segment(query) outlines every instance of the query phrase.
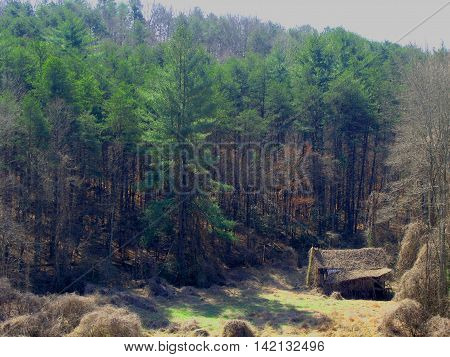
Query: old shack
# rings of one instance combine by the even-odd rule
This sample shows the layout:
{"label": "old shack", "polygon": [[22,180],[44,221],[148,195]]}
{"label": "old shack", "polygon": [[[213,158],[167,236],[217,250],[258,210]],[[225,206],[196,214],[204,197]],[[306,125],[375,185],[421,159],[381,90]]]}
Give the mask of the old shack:
{"label": "old shack", "polygon": [[309,255],[309,262],[307,276],[307,286],[322,289],[327,295],[337,290],[345,298],[354,298],[384,300],[389,299],[391,295],[391,291],[388,283],[392,275],[392,271],[387,265],[387,258],[384,250],[380,248],[342,249],[327,250],[311,248]]}

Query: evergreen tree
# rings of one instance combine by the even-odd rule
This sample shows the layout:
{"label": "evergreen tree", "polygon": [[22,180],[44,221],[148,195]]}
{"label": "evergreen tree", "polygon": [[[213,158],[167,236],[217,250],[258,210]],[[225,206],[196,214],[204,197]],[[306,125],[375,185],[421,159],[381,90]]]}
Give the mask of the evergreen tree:
{"label": "evergreen tree", "polygon": [[[177,212],[173,216],[177,231],[176,246],[177,280],[179,284],[194,283],[200,285],[210,284],[211,282],[206,275],[214,272],[205,272],[205,243],[201,238],[216,233],[221,236],[231,237],[232,223],[225,220],[212,197],[210,177],[201,174],[201,159],[195,153],[202,144],[215,118],[216,110],[212,83],[211,60],[202,49],[195,45],[185,19],[181,19],[173,37],[166,49],[166,57],[162,82],[155,104],[157,127],[161,131],[156,134],[168,147],[169,157],[164,158],[171,166],[171,177],[169,197],[173,197],[170,201],[173,205],[167,210]],[[204,225],[208,226],[206,232],[201,232]]]}

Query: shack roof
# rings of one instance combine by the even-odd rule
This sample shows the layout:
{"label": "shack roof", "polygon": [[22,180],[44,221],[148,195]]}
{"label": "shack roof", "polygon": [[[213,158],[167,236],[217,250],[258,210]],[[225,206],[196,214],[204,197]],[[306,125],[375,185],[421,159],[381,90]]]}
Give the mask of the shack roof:
{"label": "shack roof", "polygon": [[375,270],[385,268],[387,268],[387,257],[385,251],[381,248],[362,248],[360,249],[341,249],[329,250],[315,249],[313,258],[316,262],[319,268],[333,269],[346,270],[346,271],[355,270],[361,271],[368,270]]}

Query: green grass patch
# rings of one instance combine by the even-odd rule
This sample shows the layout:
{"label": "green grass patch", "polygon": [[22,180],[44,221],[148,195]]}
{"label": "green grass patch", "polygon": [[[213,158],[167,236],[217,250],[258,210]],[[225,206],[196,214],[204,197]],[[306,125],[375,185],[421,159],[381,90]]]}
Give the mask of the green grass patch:
{"label": "green grass patch", "polygon": [[[155,321],[165,321],[167,326],[173,323],[182,324],[189,321],[195,320],[200,327],[206,329],[213,336],[219,336],[226,321],[230,319],[243,319],[249,321],[261,335],[277,336],[282,335],[337,335],[349,336],[356,335],[376,335],[376,322],[381,315],[381,310],[389,302],[381,302],[358,300],[336,300],[326,297],[281,287],[256,288],[230,289],[223,288],[198,290],[200,296],[178,296],[172,299],[158,299],[157,306],[158,312],[151,317]],[[334,325],[325,333],[321,325],[328,325]],[[160,332],[164,335],[164,326]],[[370,325],[366,330],[366,324]]]}

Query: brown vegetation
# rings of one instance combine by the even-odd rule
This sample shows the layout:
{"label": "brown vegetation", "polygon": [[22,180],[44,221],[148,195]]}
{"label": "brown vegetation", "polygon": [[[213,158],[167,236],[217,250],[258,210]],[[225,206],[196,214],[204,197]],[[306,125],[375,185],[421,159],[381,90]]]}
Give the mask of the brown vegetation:
{"label": "brown vegetation", "polygon": [[393,308],[385,314],[380,326],[380,331],[387,336],[399,336],[412,337],[423,336],[424,332],[424,323],[426,319],[426,315],[421,305],[416,301],[410,299],[406,299],[401,301]]}
{"label": "brown vegetation", "polygon": [[197,329],[193,331],[192,335],[196,337],[207,337],[209,336],[209,332],[205,329],[200,329],[202,328],[198,329]]}
{"label": "brown vegetation", "polygon": [[343,300],[344,299],[341,294],[340,292],[334,291],[330,296],[331,299],[339,300]]}
{"label": "brown vegetation", "polygon": [[442,317],[438,315],[436,315],[427,321],[425,328],[427,336],[436,337],[450,337],[450,319]]}
{"label": "brown vegetation", "polygon": [[158,296],[166,298],[172,298],[175,296],[176,292],[174,287],[166,282],[164,279],[158,277],[154,277],[150,279],[149,278],[146,288],[149,296],[152,297],[158,297]]}
{"label": "brown vegetation", "polygon": [[433,315],[440,313],[439,284],[439,255],[435,241],[429,240],[420,250],[412,268],[404,273],[400,281],[398,291],[395,297],[397,301],[405,299],[411,299],[415,300],[421,304],[429,314]]}
{"label": "brown vegetation", "polygon": [[[387,205],[383,221],[401,225],[410,222],[421,221],[409,227],[402,243],[398,267],[400,273],[409,268],[402,278],[399,294],[400,299],[407,297],[417,299],[430,314],[447,314],[448,302],[448,282],[447,269],[448,259],[449,187],[448,183],[450,130],[448,97],[449,87],[449,63],[450,57],[447,51],[442,50],[421,60],[413,60],[411,67],[405,74],[405,89],[402,94],[403,117],[397,129],[395,143],[391,149],[389,164],[396,181],[390,183],[390,201],[394,205]],[[426,228],[426,233],[422,227],[422,223]]]}
{"label": "brown vegetation", "polygon": [[28,293],[22,293],[12,287],[8,279],[4,278],[0,278],[0,323],[12,317],[20,315],[24,315],[36,312],[40,309],[44,302],[44,299],[32,294]]}
{"label": "brown vegetation", "polygon": [[248,322],[240,320],[230,320],[224,325],[222,335],[224,337],[254,337],[254,334]]}
{"label": "brown vegetation", "polygon": [[84,316],[81,320],[79,324],[69,336],[86,337],[137,337],[142,336],[143,332],[141,322],[137,315],[123,308],[119,308],[108,305],[100,308]]}
{"label": "brown vegetation", "polygon": [[86,296],[81,296],[74,294],[53,295],[42,297],[29,293],[23,293],[12,287],[7,279],[0,279],[0,334],[7,336],[19,336],[52,337],[69,335],[80,336],[139,336],[142,332],[141,323],[137,315],[124,308],[120,308],[105,304],[113,303],[120,306],[126,305],[152,312],[156,311],[153,304],[145,298],[123,292],[117,292],[112,295],[103,295],[97,294]]}
{"label": "brown vegetation", "polygon": [[[19,313],[2,323],[0,330],[3,335],[14,336],[63,336],[71,332],[80,322],[83,316],[96,308],[96,296],[84,297],[72,294],[60,295],[62,296],[40,297],[34,296],[33,299],[39,302],[39,308],[32,312],[24,314]],[[33,296],[30,294],[23,294],[26,296]]]}
{"label": "brown vegetation", "polygon": [[413,222],[406,227],[405,233],[401,242],[398,258],[396,270],[397,275],[400,276],[406,271],[412,268],[422,245],[425,243],[424,236],[426,232],[426,228],[423,223],[419,222]]}

